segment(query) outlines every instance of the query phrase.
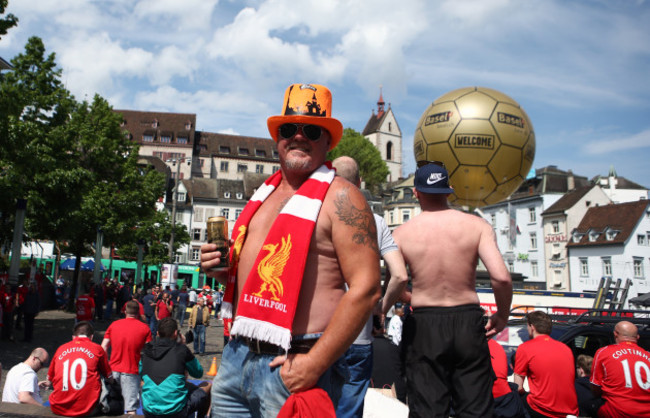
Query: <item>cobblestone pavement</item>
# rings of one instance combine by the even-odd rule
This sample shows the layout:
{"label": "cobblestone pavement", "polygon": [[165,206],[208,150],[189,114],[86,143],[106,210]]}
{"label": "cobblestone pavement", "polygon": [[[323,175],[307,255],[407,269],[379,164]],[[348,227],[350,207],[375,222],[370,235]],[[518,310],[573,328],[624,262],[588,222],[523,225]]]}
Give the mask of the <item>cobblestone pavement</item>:
{"label": "cobblestone pavement", "polygon": [[[42,311],[36,318],[33,341],[29,343],[20,341],[23,337],[23,330],[14,330],[14,341],[0,341],[0,362],[2,366],[2,377],[0,381],[0,390],[4,388],[4,383],[6,375],[11,368],[18,363],[25,360],[34,348],[41,346],[52,356],[59,346],[71,340],[75,314],[56,310]],[[209,326],[206,330],[206,349],[205,354],[197,356],[206,374],[210,368],[212,361],[216,356],[217,367],[219,365],[223,348],[223,326],[222,322],[211,317]],[[103,338],[104,334],[110,323],[106,321],[95,322],[95,333],[93,341],[100,344]],[[48,367],[44,367],[37,373],[39,380],[45,380],[47,375]],[[42,389],[41,394],[44,401],[48,398],[50,391]],[[188,329],[187,322],[181,331],[185,333]],[[193,353],[193,342],[187,345]],[[203,380],[211,380],[212,377],[204,375]]]}

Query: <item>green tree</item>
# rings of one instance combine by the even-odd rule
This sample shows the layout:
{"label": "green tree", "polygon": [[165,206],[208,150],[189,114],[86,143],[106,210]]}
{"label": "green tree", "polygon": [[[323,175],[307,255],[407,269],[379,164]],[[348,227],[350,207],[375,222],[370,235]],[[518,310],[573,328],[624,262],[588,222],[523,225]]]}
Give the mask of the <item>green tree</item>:
{"label": "green tree", "polygon": [[[78,278],[81,256],[92,254],[92,243],[96,239],[98,227],[104,231],[106,242],[120,245],[131,236],[128,232],[143,221],[156,215],[155,203],[164,190],[164,178],[162,174],[138,165],[138,147],[120,130],[121,116],[115,113],[107,102],[97,95],[92,102],[78,103],[62,85],[53,53],[46,57],[43,42],[36,37],[29,39],[25,52],[12,60],[14,70],[0,76],[0,127],[4,138],[0,153],[0,163],[3,170],[0,180],[0,192],[6,193],[1,205],[19,198],[27,198],[26,231],[34,238],[48,239],[63,243],[67,249],[77,256],[73,285],[73,293]],[[2,207],[3,225],[7,225],[12,211]]]}
{"label": "green tree", "polygon": [[[2,143],[0,150],[0,193],[3,197],[0,202],[0,241],[5,248],[11,243],[14,221],[15,205],[17,200],[26,198],[30,191],[38,191],[40,175],[49,173],[52,178],[57,178],[62,164],[66,159],[68,149],[66,144],[58,140],[56,132],[67,123],[69,114],[74,105],[74,99],[62,85],[60,78],[60,71],[56,67],[54,54],[45,55],[45,47],[39,38],[31,37],[26,45],[25,52],[12,59],[13,71],[0,73],[0,136]],[[66,171],[62,176],[71,176]]]}
{"label": "green tree", "polygon": [[12,14],[8,14],[3,17],[3,15],[8,4],[8,0],[0,0],[0,38],[7,33],[9,29],[17,25],[18,19]]}
{"label": "green tree", "polygon": [[[158,212],[151,217],[145,219],[139,224],[137,228],[130,230],[133,234],[132,239],[128,240],[117,249],[121,257],[135,259],[137,256],[137,242],[142,242],[145,246],[143,261],[144,266],[158,266],[160,269],[163,263],[168,263],[169,259],[168,254],[169,243],[172,229],[170,215],[165,211]],[[189,244],[190,240],[190,236],[184,224],[175,223],[174,228],[175,233],[174,240],[174,251],[176,252],[183,245]]]}
{"label": "green tree", "polygon": [[355,159],[359,165],[360,174],[368,189],[373,192],[377,192],[379,186],[386,181],[389,171],[385,163],[382,159],[379,150],[362,135],[356,131],[350,128],[345,128],[342,138],[338,146],[328,153],[328,158],[330,161],[340,156],[348,156]]}

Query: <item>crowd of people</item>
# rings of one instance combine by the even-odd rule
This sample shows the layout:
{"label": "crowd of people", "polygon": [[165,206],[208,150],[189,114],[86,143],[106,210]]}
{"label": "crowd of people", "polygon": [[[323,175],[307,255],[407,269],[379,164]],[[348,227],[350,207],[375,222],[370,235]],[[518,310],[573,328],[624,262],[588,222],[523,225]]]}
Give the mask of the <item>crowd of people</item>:
{"label": "crowd of people", "polygon": [[[374,215],[360,190],[359,166],[347,156],[328,163],[326,156],[341,141],[343,126],[332,114],[332,96],[328,88],[314,84],[293,84],[286,90],[281,115],[267,118],[268,131],[277,143],[280,168],[258,188],[235,222],[228,258],[211,242],[200,247],[202,271],[226,285],[224,293],[152,287],[134,294],[132,282],[122,286],[111,281],[88,289],[77,298],[77,317],[72,339],[53,354],[47,380],[38,383],[35,372],[48,362],[48,353],[37,347],[24,362],[10,369],[5,390],[10,401],[39,403],[38,388],[52,387],[49,403],[55,414],[85,416],[105,407],[101,388],[119,383],[125,412],[133,413],[140,404],[145,417],[185,417],[195,413],[216,417],[249,416],[259,417],[298,416],[307,408],[313,416],[362,417],[368,386],[394,386],[397,399],[407,403],[411,417],[485,417],[650,416],[650,354],[638,346],[638,329],[629,321],[619,321],[614,332],[616,344],[599,349],[593,358],[574,358],[570,348],[550,338],[552,320],[541,310],[526,315],[530,340],[520,345],[514,360],[514,382],[507,382],[509,362],[502,347],[491,339],[506,327],[512,299],[512,282],[491,226],[479,217],[449,207],[447,199],[453,191],[444,163],[419,160],[413,184],[422,212],[390,233],[382,218]],[[218,372],[212,382],[190,383],[186,377],[202,378],[204,370],[195,355],[205,353],[205,330],[214,311],[224,323],[224,346]],[[481,308],[474,285],[479,258],[490,275],[497,311],[487,317]],[[93,320],[112,320],[124,307],[124,318],[111,323],[100,345],[93,341]],[[193,353],[188,347],[182,329],[186,320],[194,341]],[[380,262],[383,258],[387,274],[382,287]],[[591,396],[582,396],[586,377]],[[219,268],[227,260],[228,269]]]}

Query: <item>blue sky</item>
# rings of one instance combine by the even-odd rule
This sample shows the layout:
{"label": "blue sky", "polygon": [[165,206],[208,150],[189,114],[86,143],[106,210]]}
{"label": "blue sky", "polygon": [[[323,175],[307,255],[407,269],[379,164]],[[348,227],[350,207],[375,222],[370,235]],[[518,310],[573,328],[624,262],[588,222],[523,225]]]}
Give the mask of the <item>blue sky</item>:
{"label": "blue sky", "polygon": [[619,175],[650,188],[650,4],[643,0],[399,0],[312,1],[278,0],[258,1],[194,0],[9,0],[8,10],[20,19],[19,24],[0,40],[0,56],[8,60],[22,51],[29,35],[42,37],[49,52],[55,52],[67,87],[79,100],[99,93],[118,109],[197,113],[197,130],[267,137],[266,117],[280,113],[284,88],[295,81],[325,84],[334,92],[333,115],[346,126],[361,132],[376,105],[381,85],[385,102],[390,103],[404,137],[403,154],[406,174],[414,170],[413,133],[420,116],[431,102],[448,91],[467,86],[483,86],[499,90],[515,99],[528,112],[536,132],[537,148],[533,169],[551,165],[589,177],[607,174],[612,164]]}

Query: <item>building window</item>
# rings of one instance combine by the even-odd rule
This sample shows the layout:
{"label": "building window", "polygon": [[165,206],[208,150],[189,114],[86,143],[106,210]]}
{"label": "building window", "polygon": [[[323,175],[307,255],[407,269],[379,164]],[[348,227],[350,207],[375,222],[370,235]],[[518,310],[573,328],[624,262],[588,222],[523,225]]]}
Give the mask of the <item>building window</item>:
{"label": "building window", "polygon": [[154,138],[153,135],[149,134],[143,134],[142,140],[144,141],[142,142],[153,142]]}
{"label": "building window", "polygon": [[393,211],[390,211],[389,214],[389,224],[394,224],[394,215]]}
{"label": "building window", "polygon": [[180,202],[185,202],[186,200],[186,193],[184,192],[179,192],[181,191],[177,192],[177,201]]}
{"label": "building window", "polygon": [[537,240],[536,233],[532,232],[531,234],[530,232],[530,241],[531,249],[537,249]]}
{"label": "building window", "polygon": [[643,279],[644,278],[643,259],[639,257],[634,257],[633,261],[634,277],[639,279]]}
{"label": "building window", "polygon": [[219,153],[224,154],[230,154],[230,147],[228,146],[221,145],[219,148]]}
{"label": "building window", "polygon": [[247,172],[247,165],[245,164],[238,164],[237,168],[237,172],[242,173]]}
{"label": "building window", "polygon": [[163,143],[171,143],[171,136],[169,135],[162,135],[160,141]]}
{"label": "building window", "polygon": [[490,215],[490,221],[492,228],[496,228],[496,213],[495,215],[494,213]]}
{"label": "building window", "polygon": [[389,162],[390,161],[393,159],[393,143],[389,141],[386,146],[386,158]]}
{"label": "building window", "polygon": [[221,216],[226,217],[224,218],[229,219],[229,208],[222,208],[221,211]]}
{"label": "building window", "polygon": [[581,258],[579,259],[580,267],[580,276],[583,277],[589,277],[588,260],[587,258]]}
{"label": "building window", "polygon": [[536,211],[534,207],[530,207],[532,208],[529,208],[529,222],[532,223],[536,222]]}
{"label": "building window", "polygon": [[255,156],[258,157],[265,158],[266,156],[266,152],[267,151],[263,150],[256,149],[255,152]]}
{"label": "building window", "polygon": [[279,158],[279,154],[277,150],[273,150],[272,152],[272,156],[274,159],[278,159]]}
{"label": "building window", "polygon": [[193,231],[193,240],[201,241],[201,229],[199,228],[194,228]]}
{"label": "building window", "polygon": [[244,148],[240,147],[238,150],[240,155],[248,156],[249,154],[249,150],[248,148]]}
{"label": "building window", "polygon": [[556,234],[560,232],[559,225],[559,221],[555,220],[551,222],[552,226],[552,232]]}
{"label": "building window", "polygon": [[510,260],[507,262],[508,266],[508,271],[512,273],[514,272],[514,261]]}
{"label": "building window", "polygon": [[227,192],[224,192],[224,198],[229,199],[231,197],[231,193],[229,191],[225,191]]}
{"label": "building window", "polygon": [[242,210],[242,209],[236,209],[235,212],[235,219],[236,221],[241,214]]}
{"label": "building window", "polygon": [[602,272],[603,276],[612,276],[612,272],[611,257],[602,257]]}
{"label": "building window", "polygon": [[402,223],[409,221],[411,213],[410,210],[404,210],[402,214]]}
{"label": "building window", "polygon": [[280,167],[278,166],[273,166],[272,171],[273,174],[280,170]]}
{"label": "building window", "polygon": [[194,261],[199,261],[200,257],[200,248],[197,247],[193,247],[192,249],[191,256],[191,260]]}
{"label": "building window", "polygon": [[264,172],[264,166],[261,164],[257,164],[256,166],[256,170],[255,172],[259,174],[263,174]]}
{"label": "building window", "polygon": [[203,208],[195,207],[194,210],[194,217],[196,222],[203,222],[204,216],[203,218],[204,213],[204,209]]}
{"label": "building window", "polygon": [[536,261],[531,261],[531,276],[535,278],[539,277],[539,273],[538,262]]}
{"label": "building window", "polygon": [[188,142],[188,138],[183,136],[179,137],[177,137],[177,143],[180,144],[187,144]]}
{"label": "building window", "polygon": [[220,171],[223,172],[228,172],[229,166],[229,162],[227,161],[221,161],[220,164]]}
{"label": "building window", "polygon": [[648,244],[647,243],[646,239],[647,239],[646,235],[640,234],[638,234],[637,237],[637,241],[638,245],[644,246]]}
{"label": "building window", "polygon": [[236,195],[236,199],[243,199],[243,193],[239,192],[237,192]]}

